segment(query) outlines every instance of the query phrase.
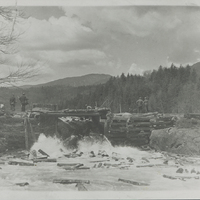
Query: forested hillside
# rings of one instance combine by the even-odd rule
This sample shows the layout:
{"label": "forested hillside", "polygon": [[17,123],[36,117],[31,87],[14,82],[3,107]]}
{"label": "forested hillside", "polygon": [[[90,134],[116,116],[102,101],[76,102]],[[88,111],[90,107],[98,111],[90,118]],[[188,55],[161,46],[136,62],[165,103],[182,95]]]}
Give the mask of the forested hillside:
{"label": "forested hillside", "polygon": [[[120,112],[120,108],[122,112],[136,112],[136,102],[139,97],[148,97],[149,101],[149,110],[167,113],[177,113],[196,112],[200,112],[200,77],[197,63],[196,65],[183,67],[177,67],[172,64],[170,68],[167,68],[160,66],[158,70],[146,73],[142,76],[129,74],[116,77],[112,77],[105,83],[97,85],[82,86],[76,87],[60,85],[31,87],[26,89],[18,88],[0,88],[0,93],[1,103],[4,103],[9,108],[9,98],[14,92],[15,96],[20,96],[24,91],[29,99],[29,104],[28,108],[31,108],[31,103],[40,103],[47,104],[51,103],[59,105],[59,109],[72,108],[86,108],[86,105],[102,107],[110,107],[113,112]],[[20,105],[18,100],[17,106],[20,110]]]}
{"label": "forested hillside", "polygon": [[155,111],[167,113],[175,113],[196,112],[200,112],[200,91],[199,93],[200,85],[200,81],[196,72],[196,70],[188,65],[187,67],[177,67],[172,64],[170,68],[167,68],[160,66],[158,70],[154,70],[153,72],[144,74],[144,76],[133,75],[129,75],[125,76],[123,73],[120,77],[111,77],[109,81],[105,84],[96,86],[94,91],[93,87],[87,94],[78,94],[74,99],[63,101],[61,107],[64,108],[84,108],[86,104],[93,106],[110,106],[113,112],[119,112],[121,107],[121,112],[136,112],[136,102],[139,97],[148,97],[149,101],[149,107],[150,111]]}

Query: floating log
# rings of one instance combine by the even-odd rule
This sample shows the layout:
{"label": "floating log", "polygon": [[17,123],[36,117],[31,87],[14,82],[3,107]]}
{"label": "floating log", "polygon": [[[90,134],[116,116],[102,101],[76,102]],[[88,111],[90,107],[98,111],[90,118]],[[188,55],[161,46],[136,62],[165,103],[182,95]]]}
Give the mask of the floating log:
{"label": "floating log", "polygon": [[102,162],[109,161],[111,161],[107,159],[105,160],[95,160],[89,162],[91,163]]}
{"label": "floating log", "polygon": [[75,170],[83,170],[90,169],[90,167],[79,167],[75,168]]}
{"label": "floating log", "polygon": [[14,165],[27,166],[34,166],[34,163],[23,162],[13,161],[9,161],[8,164],[10,165]]}
{"label": "floating log", "polygon": [[175,176],[163,175],[164,178],[168,178],[173,180],[178,179],[182,180],[187,179],[192,179],[192,178],[196,179],[200,179],[200,177],[198,176]]}
{"label": "floating log", "polygon": [[49,155],[45,152],[43,150],[39,149],[38,152],[45,156],[49,157]]}
{"label": "floating log", "polygon": [[179,167],[177,165],[173,165],[159,164],[151,164],[147,165],[141,165],[135,166],[139,168],[146,167]]}
{"label": "floating log", "polygon": [[81,169],[79,168],[85,165],[81,164],[76,164],[78,165],[68,166],[64,167],[65,170],[72,170]]}
{"label": "floating log", "polygon": [[29,185],[29,183],[27,182],[23,182],[25,183],[18,183],[14,184],[22,187],[23,186]]}
{"label": "floating log", "polygon": [[73,166],[82,165],[83,167],[83,164],[79,163],[57,163],[57,166],[62,167],[68,166],[73,167]]}
{"label": "floating log", "polygon": [[90,184],[90,181],[88,180],[84,180],[70,179],[55,179],[54,178],[53,183],[67,184],[71,184],[78,183],[76,184],[80,183],[83,183]]}
{"label": "floating log", "polygon": [[145,183],[134,181],[122,179],[119,178],[118,181],[119,181],[131,184],[139,186],[149,186],[149,184],[147,183]]}
{"label": "floating log", "polygon": [[104,166],[113,167],[117,167],[121,165],[122,164],[114,164],[108,163],[104,163]]}
{"label": "floating log", "polygon": [[40,159],[36,158],[38,159],[33,159],[33,162],[57,162],[57,160],[52,158],[53,159],[46,158],[48,159]]}

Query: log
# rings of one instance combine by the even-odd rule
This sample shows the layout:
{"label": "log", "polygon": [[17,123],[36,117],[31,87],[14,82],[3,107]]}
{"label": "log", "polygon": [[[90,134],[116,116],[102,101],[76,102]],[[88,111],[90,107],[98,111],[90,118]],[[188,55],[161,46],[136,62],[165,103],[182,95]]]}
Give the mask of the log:
{"label": "log", "polygon": [[27,166],[34,166],[34,163],[23,162],[13,161],[9,161],[8,164],[10,165],[14,165]]}
{"label": "log", "polygon": [[131,132],[138,132],[142,131],[147,132],[151,131],[153,129],[150,127],[136,127],[132,128],[129,128],[128,131]]}
{"label": "log", "polygon": [[57,163],[57,166],[62,167],[66,167],[64,166],[68,167],[66,166],[71,167],[76,166],[81,164],[82,165],[84,164],[78,163]]}
{"label": "log", "polygon": [[139,168],[144,167],[179,167],[177,165],[173,165],[159,164],[151,164],[147,165],[141,165],[135,166]]}
{"label": "log", "polygon": [[187,179],[192,179],[192,178],[196,179],[200,179],[200,177],[198,176],[175,176],[163,175],[164,178],[175,179],[173,180],[178,179],[182,180]]}
{"label": "log", "polygon": [[39,148],[38,152],[45,156],[49,157],[49,155],[42,150],[40,149]]}
{"label": "log", "polygon": [[139,186],[149,186],[149,184],[147,183],[145,183],[134,181],[122,179],[119,178],[118,181],[119,181],[131,184]]}
{"label": "log", "polygon": [[46,158],[48,159],[40,159],[36,158],[38,159],[33,159],[33,162],[57,162],[57,160],[53,158],[52,159]]}
{"label": "log", "polygon": [[75,170],[83,170],[90,169],[90,167],[77,167],[79,168],[75,168]]}
{"label": "log", "polygon": [[148,118],[142,117],[144,118],[140,117],[135,118],[131,117],[129,121],[130,122],[150,122],[150,118]]}
{"label": "log", "polygon": [[76,164],[78,165],[70,166],[65,166],[64,169],[67,170],[72,170],[81,169],[79,168],[85,165],[82,164]]}
{"label": "log", "polygon": [[99,160],[94,160],[89,162],[91,163],[102,162],[109,161],[111,161],[107,159],[101,160],[103,159]]}
{"label": "log", "polygon": [[23,186],[29,185],[29,183],[27,182],[23,182],[25,183],[17,183],[15,184],[22,187]]}
{"label": "log", "polygon": [[90,181],[88,180],[84,180],[70,179],[55,179],[54,178],[53,183],[67,184],[71,184],[78,183],[76,184],[80,183],[83,183],[90,184]]}

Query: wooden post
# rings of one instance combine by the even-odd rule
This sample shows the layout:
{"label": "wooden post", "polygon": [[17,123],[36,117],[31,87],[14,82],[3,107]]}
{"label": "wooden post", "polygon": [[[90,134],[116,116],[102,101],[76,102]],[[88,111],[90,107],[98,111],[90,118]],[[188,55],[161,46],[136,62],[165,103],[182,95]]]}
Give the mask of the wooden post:
{"label": "wooden post", "polygon": [[55,117],[55,133],[57,137],[58,135],[58,119],[59,118]]}
{"label": "wooden post", "polygon": [[28,120],[26,117],[24,120],[25,134],[25,146],[26,150],[29,150],[29,146],[28,137]]}
{"label": "wooden post", "polygon": [[32,125],[29,119],[28,118],[28,122],[30,127],[31,134],[33,138],[34,142],[36,142],[36,137],[32,127]]}

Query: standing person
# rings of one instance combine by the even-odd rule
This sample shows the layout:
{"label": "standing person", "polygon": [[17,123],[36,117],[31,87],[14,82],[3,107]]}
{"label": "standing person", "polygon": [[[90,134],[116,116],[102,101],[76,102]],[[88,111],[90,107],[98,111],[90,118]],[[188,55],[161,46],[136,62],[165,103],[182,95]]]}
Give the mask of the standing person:
{"label": "standing person", "polygon": [[136,102],[138,110],[138,113],[142,113],[142,111],[143,101],[141,97],[136,101]]}
{"label": "standing person", "polygon": [[21,103],[21,111],[24,112],[25,112],[25,107],[28,103],[28,99],[25,95],[25,93],[22,93],[24,94],[20,97],[19,98],[19,99]]}
{"label": "standing person", "polygon": [[13,111],[15,111],[15,109],[16,99],[14,93],[10,99],[10,103],[11,109]]}
{"label": "standing person", "polygon": [[145,97],[144,102],[145,112],[149,112],[148,107],[148,101],[147,97]]}

